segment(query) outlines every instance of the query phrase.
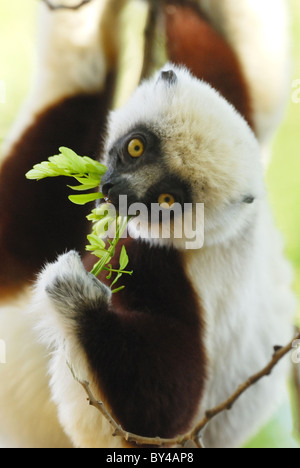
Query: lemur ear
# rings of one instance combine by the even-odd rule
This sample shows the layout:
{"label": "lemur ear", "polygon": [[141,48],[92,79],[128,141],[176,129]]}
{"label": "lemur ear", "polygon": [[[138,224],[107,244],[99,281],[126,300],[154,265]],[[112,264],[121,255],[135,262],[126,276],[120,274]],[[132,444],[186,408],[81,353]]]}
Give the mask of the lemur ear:
{"label": "lemur ear", "polygon": [[162,71],[159,77],[158,82],[163,81],[169,86],[171,87],[177,84],[178,80],[176,73],[172,70],[168,70],[170,71]]}
{"label": "lemur ear", "polygon": [[250,195],[246,196],[243,200],[243,203],[248,204],[253,204],[255,200],[255,197]]}

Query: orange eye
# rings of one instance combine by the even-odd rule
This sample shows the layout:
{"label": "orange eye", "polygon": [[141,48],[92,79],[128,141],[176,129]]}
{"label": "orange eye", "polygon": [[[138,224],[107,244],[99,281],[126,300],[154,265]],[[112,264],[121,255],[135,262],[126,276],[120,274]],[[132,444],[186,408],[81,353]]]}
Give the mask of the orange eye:
{"label": "orange eye", "polygon": [[142,156],[144,154],[145,148],[144,144],[140,139],[136,138],[130,141],[127,148],[129,155],[133,158],[138,158]]}
{"label": "orange eye", "polygon": [[175,199],[173,195],[169,194],[161,194],[158,199],[158,201],[159,205],[163,208],[169,209],[174,205],[175,201]]}

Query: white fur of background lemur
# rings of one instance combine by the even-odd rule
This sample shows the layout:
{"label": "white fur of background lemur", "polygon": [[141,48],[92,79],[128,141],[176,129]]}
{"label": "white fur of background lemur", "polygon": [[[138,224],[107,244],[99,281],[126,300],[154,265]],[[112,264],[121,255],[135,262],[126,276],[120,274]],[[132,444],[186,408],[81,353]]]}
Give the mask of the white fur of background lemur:
{"label": "white fur of background lemur", "polygon": [[290,55],[290,43],[288,9],[288,4],[286,0],[245,0],[241,1],[229,0],[198,0],[201,7],[205,12],[215,28],[224,36],[236,53],[246,78],[254,114],[254,121],[259,140],[263,145],[267,145],[283,116],[289,90],[289,81],[291,68]]}

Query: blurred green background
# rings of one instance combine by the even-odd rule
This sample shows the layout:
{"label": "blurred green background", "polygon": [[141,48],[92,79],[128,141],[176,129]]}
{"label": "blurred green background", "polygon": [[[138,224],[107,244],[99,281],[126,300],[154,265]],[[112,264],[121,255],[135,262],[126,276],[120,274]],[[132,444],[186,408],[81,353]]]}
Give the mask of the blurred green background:
{"label": "blurred green background", "polygon": [[[285,119],[274,141],[273,158],[267,174],[267,183],[273,208],[278,225],[286,240],[286,248],[287,254],[294,266],[295,272],[295,288],[296,294],[300,299],[300,217],[299,213],[300,201],[300,158],[298,146],[300,139],[300,104],[292,103],[292,95],[294,91],[292,87],[294,80],[300,79],[300,0],[287,0],[291,11],[291,29],[293,40],[292,50],[293,56],[293,69],[290,88],[290,96]],[[35,51],[37,42],[36,25],[37,0],[1,0],[0,7],[0,142],[2,141],[16,116],[19,108],[28,92],[35,67]],[[247,445],[251,448],[295,448],[300,446],[296,440],[297,435],[293,425],[290,404],[286,401],[265,428]],[[298,322],[300,326],[300,308],[298,314]],[[297,411],[294,404],[293,411],[294,416]]]}

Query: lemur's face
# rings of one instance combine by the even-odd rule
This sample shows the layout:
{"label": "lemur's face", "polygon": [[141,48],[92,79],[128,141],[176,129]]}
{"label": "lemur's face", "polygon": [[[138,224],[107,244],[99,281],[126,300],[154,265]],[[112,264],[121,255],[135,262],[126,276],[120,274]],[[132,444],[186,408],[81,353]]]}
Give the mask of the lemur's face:
{"label": "lemur's face", "polygon": [[170,66],[170,70],[141,85],[126,106],[110,115],[109,136],[106,148],[106,162],[109,170],[103,180],[102,190],[112,203],[118,206],[120,195],[127,195],[128,205],[139,203],[150,209],[151,204],[159,204],[165,211],[177,204],[183,208],[191,204],[195,213],[196,204],[204,204],[205,214],[205,229],[206,243],[214,243],[241,230],[255,213],[255,205],[264,194],[262,171],[259,148],[253,133],[239,114],[208,85],[194,78],[185,70]]}
{"label": "lemur's face", "polygon": [[127,195],[129,204],[138,203],[142,203],[150,208],[152,203],[160,203],[165,193],[164,201],[171,205],[175,202],[182,204],[192,202],[192,195],[189,185],[185,179],[168,167],[166,155],[164,154],[163,142],[159,135],[152,130],[151,126],[141,125],[137,125],[129,132],[116,141],[108,153],[109,158],[108,163],[109,170],[103,181],[103,185],[102,189],[105,195],[116,205],[118,205],[119,195]]}

